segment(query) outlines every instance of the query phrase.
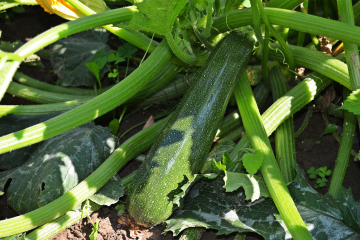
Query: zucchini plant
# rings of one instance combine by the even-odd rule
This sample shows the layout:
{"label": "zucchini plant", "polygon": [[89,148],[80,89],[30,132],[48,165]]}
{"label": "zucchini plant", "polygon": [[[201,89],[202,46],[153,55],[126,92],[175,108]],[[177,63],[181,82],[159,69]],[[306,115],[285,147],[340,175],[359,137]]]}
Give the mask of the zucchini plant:
{"label": "zucchini plant", "polygon": [[[41,227],[27,235],[29,239],[45,239],[83,217],[83,214],[71,212],[89,198],[88,211],[94,211],[105,204],[97,194],[111,184],[120,185],[112,178],[130,159],[134,158],[150,147],[150,150],[138,171],[127,177],[115,198],[128,191],[127,208],[132,224],[147,228],[167,221],[168,229],[176,234],[188,227],[205,227],[219,230],[221,233],[239,232],[240,239],[245,232],[257,232],[267,239],[285,239],[291,235],[293,239],[320,239],[319,233],[330,226],[308,219],[314,209],[322,214],[321,217],[334,218],[338,225],[360,237],[359,218],[346,216],[346,212],[357,211],[357,205],[349,200],[351,194],[341,186],[349,160],[351,146],[341,146],[328,193],[333,197],[326,197],[327,209],[315,204],[322,199],[303,180],[301,170],[298,169],[294,152],[292,116],[335,80],[347,90],[344,90],[345,99],[349,95],[343,107],[346,127],[341,142],[351,145],[356,119],[353,113],[359,114],[359,65],[358,46],[360,43],[360,28],[354,24],[360,20],[360,2],[352,7],[352,1],[333,1],[319,6],[324,11],[324,18],[313,9],[314,0],[220,1],[168,0],[128,1],[127,6],[115,5],[125,1],[84,0],[48,1],[48,0],[7,0],[0,7],[3,10],[24,4],[40,5],[47,11],[71,21],[59,25],[38,35],[12,52],[0,47],[0,100],[7,93],[41,104],[18,106],[17,105],[0,105],[0,120],[15,119],[19,122],[17,128],[10,128],[0,137],[0,167],[8,169],[0,172],[1,194],[5,192],[5,183],[12,178],[8,192],[11,205],[19,207],[18,213],[23,215],[0,221],[0,237],[6,237]],[[18,68],[25,59],[54,43],[49,51],[53,60],[65,51],[67,40],[72,41],[72,35],[100,27],[127,42],[123,46],[134,46],[144,51],[130,58],[137,69],[117,64],[123,61],[121,54],[110,53],[110,48],[105,43],[108,36],[104,33],[101,45],[106,50],[91,50],[86,62],[92,72],[77,73],[91,84],[95,80],[101,89],[84,89],[75,87],[84,84],[59,81],[63,86],[41,83],[18,71]],[[134,135],[119,146],[108,129],[101,142],[108,145],[96,167],[83,174],[77,174],[76,157],[66,156],[50,143],[64,138],[69,140],[79,125],[82,131],[103,129],[89,122],[104,115],[115,115],[118,107],[135,106],[138,110],[159,102],[182,97],[173,114]],[[16,178],[16,172],[35,172],[35,157],[25,159],[22,153],[26,150],[37,156],[42,153],[42,164],[50,159],[48,155],[60,156],[80,178],[72,182],[73,185],[65,183],[63,189],[50,197],[51,178],[38,182],[27,181],[36,186],[36,191],[28,192],[16,201],[16,195],[11,195],[20,178]],[[335,58],[314,49],[319,46],[316,35],[323,35],[345,44],[345,56],[341,54]],[[223,207],[214,218],[218,217],[214,225],[208,218],[198,219],[202,212],[211,215],[211,206],[195,205],[198,198],[218,193],[213,199]],[[107,88],[102,88],[101,77],[105,76],[105,62],[116,62],[109,77],[122,74],[126,77]],[[269,226],[253,226],[241,214],[247,214],[240,206],[248,204],[251,212],[257,213],[256,222],[264,216]],[[261,106],[272,88],[274,102],[261,116],[253,95]],[[51,113],[39,122],[20,125],[20,119],[27,119],[22,116]],[[229,100],[234,93],[240,111],[230,114],[223,119]],[[259,173],[248,155],[244,160],[244,152],[256,153],[262,159]],[[271,148],[268,136],[277,129],[276,143],[277,162]],[[222,161],[206,158],[213,145],[222,151],[216,158]],[[296,75],[296,67],[305,67],[310,74],[303,79]],[[256,84],[253,76],[263,76],[264,79],[253,91],[249,84]],[[261,202],[269,208],[263,216],[256,210]],[[27,193],[35,201],[27,206],[24,200]],[[20,160],[8,163],[10,156],[22,156]],[[285,69],[291,80],[287,83],[280,65]],[[226,194],[231,191],[238,195],[240,202]],[[65,174],[60,163],[53,171]],[[186,211],[191,212],[184,222],[179,220]],[[247,64],[256,65],[251,71],[244,70]],[[221,205],[221,197],[234,203]],[[220,179],[225,174],[225,193]],[[345,201],[348,208],[334,207]],[[245,196],[235,185],[245,189]],[[250,169],[248,176],[241,166]],[[22,117],[4,116],[9,114],[21,115]],[[61,79],[61,70],[56,72]],[[231,141],[242,139],[236,144]],[[206,173],[198,175],[201,169]],[[272,223],[276,227],[270,231]],[[309,191],[298,189],[301,186]]]}

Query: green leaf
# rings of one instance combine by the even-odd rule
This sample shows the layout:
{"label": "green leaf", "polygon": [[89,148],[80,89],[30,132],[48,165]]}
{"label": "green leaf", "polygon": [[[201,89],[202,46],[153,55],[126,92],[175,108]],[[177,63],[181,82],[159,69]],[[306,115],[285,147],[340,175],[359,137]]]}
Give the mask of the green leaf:
{"label": "green leaf", "polygon": [[317,175],[314,173],[313,173],[309,175],[309,178],[314,179],[315,179]]}
{"label": "green leaf", "polygon": [[322,187],[326,186],[326,183],[323,182],[319,184],[319,187]]}
{"label": "green leaf", "polygon": [[[171,218],[166,221],[167,227],[166,231],[172,231],[176,237],[183,230],[190,227],[202,227],[217,230],[217,235],[228,234],[235,232],[256,232],[266,239],[291,239],[291,236],[280,217],[278,212],[272,200],[268,198],[260,198],[259,200],[252,202],[246,200],[243,189],[239,189],[228,194],[222,186],[223,182],[220,176],[214,180],[200,181],[193,185],[184,201],[184,206],[181,210],[175,211]],[[306,181],[301,170],[297,167],[297,176],[293,183],[288,186],[291,195],[314,240],[315,239],[331,239],[336,240],[345,239],[352,240],[359,239],[360,233],[360,206],[359,202],[355,202],[350,191],[342,188],[337,199],[334,199],[330,196],[323,196],[313,189]]]}
{"label": "green leaf", "polygon": [[154,0],[148,1],[138,0],[134,0],[134,4],[140,12],[135,13],[130,23],[126,25],[126,29],[131,29],[145,31],[159,34],[164,35],[171,32],[175,20],[180,12],[183,8],[187,2],[187,0]]}
{"label": "green leaf", "polygon": [[349,111],[350,112],[354,113],[355,115],[359,115],[360,113],[360,89],[356,89],[358,90],[352,92],[347,98],[344,102],[343,106],[342,106],[338,109],[345,109]]}
{"label": "green leaf", "polygon": [[96,240],[99,228],[99,219],[96,219],[96,222],[93,227],[92,230],[91,235],[90,233],[89,237],[91,240]]}
{"label": "green leaf", "polygon": [[270,195],[268,191],[264,181],[262,177],[256,175],[251,177],[250,176],[249,174],[245,174],[233,172],[225,171],[225,175],[224,180],[225,184],[224,187],[226,190],[226,192],[232,192],[240,188],[241,187],[245,190],[246,200],[251,200],[251,202],[255,201],[261,197],[270,197]]}
{"label": "green leaf", "polygon": [[247,8],[251,8],[251,1],[249,0],[244,0],[242,4],[243,6]]}
{"label": "green leaf", "polygon": [[119,128],[119,120],[117,119],[113,119],[109,124],[109,128],[111,129],[112,133],[112,134],[116,136]]}
{"label": "green leaf", "polygon": [[248,173],[252,176],[259,170],[263,162],[263,157],[261,153],[259,152],[257,153],[248,153],[243,156],[243,164]]}
{"label": "green leaf", "polygon": [[124,214],[125,213],[126,205],[124,204],[119,204],[115,206],[115,210],[117,211],[117,216],[120,216]]}
{"label": "green leaf", "polygon": [[320,171],[318,175],[323,178],[324,176],[325,178],[325,174],[321,172]]}
{"label": "green leaf", "polygon": [[[13,114],[7,115],[0,118],[0,137],[23,129],[37,124],[45,121],[59,115],[59,113],[49,113],[51,114],[46,114],[30,116],[17,116]],[[23,164],[41,144],[37,143],[32,145],[2,154],[0,156],[0,169],[11,169],[19,166]],[[19,140],[22,136],[18,136]]]}
{"label": "green leaf", "polygon": [[118,202],[120,197],[124,196],[124,186],[122,185],[120,177],[116,174],[111,178],[109,182],[108,182],[97,192],[89,198],[92,201],[98,204],[99,205],[104,205],[109,206]]}
{"label": "green leaf", "polygon": [[[64,86],[91,86],[97,82],[97,78],[84,64],[91,61],[95,53],[102,51],[104,56],[100,63],[102,63],[111,50],[107,44],[109,33],[107,32],[101,32],[97,30],[93,30],[89,31],[85,31],[60,40],[50,46],[50,59],[55,72],[58,76],[60,80],[60,84]],[[100,68],[99,75],[99,80],[108,72],[108,68]]]}
{"label": "green leaf", "polygon": [[112,52],[108,55],[107,62],[112,62],[116,61],[117,58],[116,57],[115,53]]}
{"label": "green leaf", "polygon": [[42,142],[35,152],[31,156],[22,166],[6,171],[0,172],[0,192],[3,191],[5,185],[9,179],[13,179],[8,189],[8,204],[16,213],[21,214],[34,210],[51,202],[70,190],[87,177],[100,166],[115,149],[117,142],[117,138],[112,135],[110,129],[95,125],[91,122],[84,125]]}
{"label": "green leaf", "polygon": [[98,65],[99,69],[103,69],[105,66],[107,62],[107,58],[106,56],[102,56],[104,55],[104,51],[97,51],[91,60],[91,62],[95,62]]}
{"label": "green leaf", "polygon": [[325,129],[323,133],[322,134],[322,135],[330,133],[334,133],[337,129],[337,125],[335,124],[329,124]]}
{"label": "green leaf", "polygon": [[314,167],[312,167],[306,172],[309,174],[315,173],[314,172]]}
{"label": "green leaf", "polygon": [[118,76],[119,72],[115,69],[113,69],[113,72],[108,73],[108,77],[111,78],[116,78]]}
{"label": "green leaf", "polygon": [[131,44],[130,43],[126,43],[122,46],[118,47],[116,56],[120,59],[120,57],[124,61],[126,57],[127,58],[131,56],[137,52],[137,48]]}
{"label": "green leaf", "polygon": [[98,82],[100,82],[100,78],[99,73],[100,73],[100,69],[97,63],[95,62],[88,62],[84,64],[86,65],[84,66],[88,67],[89,70],[93,73],[96,78]]}
{"label": "green leaf", "polygon": [[325,175],[328,176],[330,176],[332,171],[331,170],[327,170],[329,171],[326,171]]}
{"label": "green leaf", "polygon": [[235,148],[236,144],[232,141],[221,141],[223,142],[219,142],[210,153],[209,153],[207,158],[201,171],[201,173],[208,173],[212,172],[217,173],[219,172],[218,168],[214,165],[213,161],[217,162],[221,162],[222,158],[222,157],[226,151],[227,152],[229,153]]}
{"label": "green leaf", "polygon": [[327,168],[325,165],[324,167],[320,167],[319,170],[320,172],[325,173],[327,169]]}

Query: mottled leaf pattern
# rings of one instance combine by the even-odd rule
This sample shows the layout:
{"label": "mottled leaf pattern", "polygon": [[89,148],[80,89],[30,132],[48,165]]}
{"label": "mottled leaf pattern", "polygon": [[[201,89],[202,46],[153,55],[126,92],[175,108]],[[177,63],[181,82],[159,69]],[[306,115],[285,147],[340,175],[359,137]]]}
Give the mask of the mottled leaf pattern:
{"label": "mottled leaf pattern", "polygon": [[92,121],[82,126],[40,143],[42,144],[22,166],[9,170],[0,173],[0,192],[3,188],[8,179],[12,179],[11,183],[8,189],[8,205],[15,211],[20,214],[31,211],[52,201],[70,190],[97,169],[104,160],[114,151],[117,141],[116,137],[112,135],[110,129],[95,125]]}
{"label": "mottled leaf pattern", "polygon": [[[234,232],[257,232],[266,239],[292,239],[283,222],[272,200],[268,198],[260,198],[259,200],[252,202],[246,200],[244,192],[241,188],[228,194],[222,186],[223,181],[219,176],[218,179],[198,182],[193,185],[184,201],[184,208],[175,212],[167,222],[167,231],[172,231],[176,235],[183,230],[189,227],[203,227],[218,230],[218,234],[228,234]],[[301,215],[314,239],[349,239],[351,240],[360,239],[360,209],[359,202],[355,202],[350,191],[342,188],[337,199],[334,199],[330,196],[324,196],[315,191],[306,181],[301,170],[297,169],[298,174],[294,182],[288,186],[291,194]]]}
{"label": "mottled leaf pattern", "polygon": [[[66,86],[91,86],[97,82],[95,75],[85,66],[85,62],[90,62],[96,52],[103,51],[104,55],[107,57],[111,49],[106,43],[108,39],[109,33],[92,30],[91,31],[87,31],[76,34],[67,38],[62,39],[50,46],[50,59],[55,72],[58,75],[61,85]],[[108,70],[106,67],[100,70],[99,76],[100,80]]]}
{"label": "mottled leaf pattern", "polygon": [[[49,113],[51,114],[46,114],[30,116],[17,116],[13,114],[10,114],[1,118],[0,119],[0,136],[2,136],[18,131],[47,120],[56,116],[60,113]],[[10,169],[22,165],[31,155],[38,147],[39,143],[2,154],[0,154],[0,169]]]}

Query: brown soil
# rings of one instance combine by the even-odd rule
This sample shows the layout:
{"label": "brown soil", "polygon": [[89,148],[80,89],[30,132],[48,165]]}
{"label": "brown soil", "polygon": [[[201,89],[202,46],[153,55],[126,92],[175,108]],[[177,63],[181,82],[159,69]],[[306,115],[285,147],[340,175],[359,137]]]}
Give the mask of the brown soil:
{"label": "brown soil", "polygon": [[[319,168],[325,166],[333,171],[339,145],[331,134],[324,135],[319,139],[325,127],[320,113],[314,113],[311,118],[305,131],[296,139],[297,161],[301,168],[306,171],[311,167]],[[46,14],[40,7],[25,7],[26,13],[15,14],[15,18],[9,23],[4,23],[1,19],[0,26],[3,41],[11,41],[20,40],[25,41],[50,28],[65,21],[60,18],[53,15]],[[128,229],[118,224],[116,212],[112,207],[104,207],[90,216],[94,222],[97,217],[100,221],[100,228],[98,232],[98,239],[131,239]],[[91,231],[91,224],[87,218],[67,229],[53,237],[52,239],[89,239],[89,235]],[[354,162],[352,156],[343,185],[347,188],[351,186],[355,200],[360,200],[360,190],[358,186],[360,175],[360,165]],[[21,71],[37,79],[47,82],[55,82],[57,78],[47,72],[52,67],[47,59],[43,60],[46,70],[41,70],[25,66],[21,66]],[[155,115],[163,109],[158,108],[144,111],[139,111],[123,122],[120,131],[123,132],[138,122],[146,121],[151,115]],[[174,237],[169,232],[165,237],[162,233],[165,227],[160,225],[148,230],[142,237],[142,239],[177,239],[180,237]],[[0,220],[17,216],[11,209],[6,206],[6,194],[0,197]],[[229,239],[233,239],[235,235],[217,236],[215,231],[209,230],[202,235],[202,240]],[[123,169],[119,173],[122,178],[139,167],[140,163],[133,160]],[[25,101],[6,95],[1,104],[30,104]],[[307,110],[302,110],[294,116],[295,130],[301,125]],[[255,234],[249,234],[245,239],[263,239]],[[141,129],[141,127],[133,130],[124,138],[129,137]],[[330,119],[340,127],[343,121],[337,119]],[[358,141],[356,137],[353,149],[359,151]],[[318,190],[323,194],[327,193],[327,188]],[[269,97],[268,106],[272,103]],[[319,140],[321,143],[314,143]]]}

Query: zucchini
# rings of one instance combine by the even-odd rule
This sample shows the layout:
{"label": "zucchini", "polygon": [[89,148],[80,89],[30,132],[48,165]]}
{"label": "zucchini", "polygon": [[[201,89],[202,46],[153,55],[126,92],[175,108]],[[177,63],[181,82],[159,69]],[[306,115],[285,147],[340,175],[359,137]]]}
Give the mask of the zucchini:
{"label": "zucchini", "polygon": [[253,41],[245,34],[238,32],[232,32],[218,43],[201,69],[197,72],[194,82],[184,96],[168,123],[151,148],[144,162],[140,167],[130,187],[128,199],[128,209],[131,220],[138,225],[149,227],[156,225],[167,219],[176,208],[174,204],[174,197],[181,192],[181,187],[194,179],[194,174],[200,170],[210,149],[230,97],[242,71],[249,61],[253,47]]}

